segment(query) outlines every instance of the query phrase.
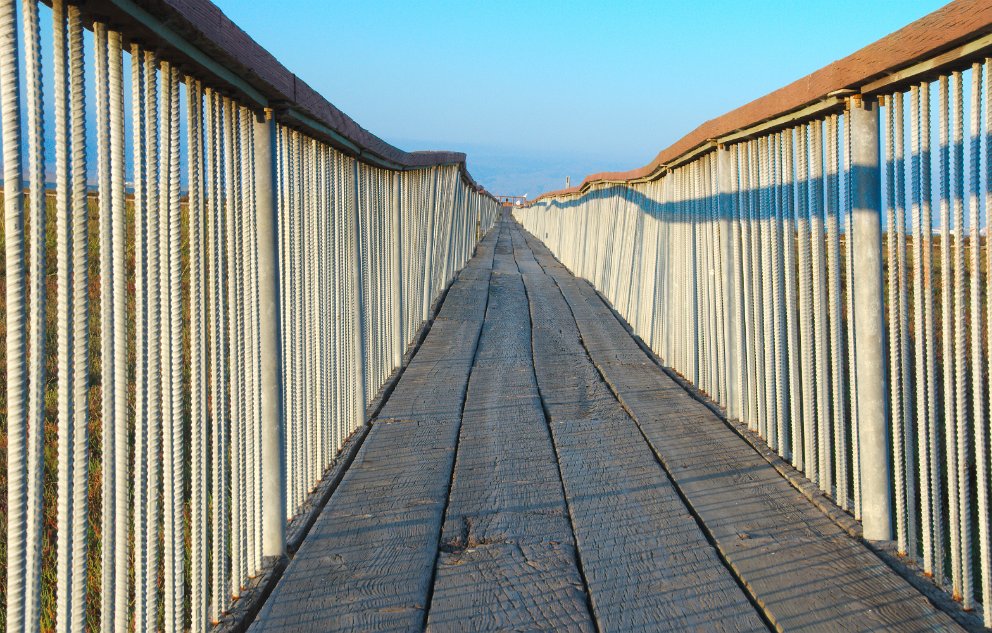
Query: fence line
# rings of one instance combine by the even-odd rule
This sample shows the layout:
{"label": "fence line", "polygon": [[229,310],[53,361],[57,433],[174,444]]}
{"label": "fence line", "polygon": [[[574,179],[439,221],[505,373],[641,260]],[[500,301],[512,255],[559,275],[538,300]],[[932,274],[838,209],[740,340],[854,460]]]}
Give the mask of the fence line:
{"label": "fence line", "polygon": [[[809,94],[776,113],[770,96],[701,127],[714,135],[691,134],[642,170],[589,177],[580,187],[547,194],[513,214],[569,268],[602,292],[660,358],[745,424],[839,504],[862,521],[866,539],[895,540],[900,553],[914,558],[967,609],[983,609],[986,625],[992,625],[992,559],[989,518],[989,411],[992,305],[988,300],[992,261],[986,235],[992,200],[992,59],[987,58],[992,15],[976,15],[976,3],[958,2],[803,80],[803,86],[823,86],[842,71],[849,73],[843,93]],[[896,61],[888,70],[872,66],[873,55],[883,56],[921,27],[935,34],[969,14],[972,35]],[[858,80],[855,62],[869,66]]]}
{"label": "fence line", "polygon": [[[0,1],[0,113],[4,159],[5,404],[6,460],[4,625],[8,631],[208,630],[271,559],[284,554],[286,521],[299,512],[348,437],[364,423],[365,409],[395,369],[433,302],[470,257],[478,240],[495,222],[498,204],[467,175],[462,154],[401,152],[366,133],[344,115],[298,86],[306,107],[273,88],[288,74],[239,30],[214,45],[240,47],[240,66],[197,47],[221,21],[158,23],[139,4],[129,15],[116,2],[77,4]],[[171,8],[206,15],[218,10],[205,1]],[[51,47],[42,47],[42,32],[51,28]]]}

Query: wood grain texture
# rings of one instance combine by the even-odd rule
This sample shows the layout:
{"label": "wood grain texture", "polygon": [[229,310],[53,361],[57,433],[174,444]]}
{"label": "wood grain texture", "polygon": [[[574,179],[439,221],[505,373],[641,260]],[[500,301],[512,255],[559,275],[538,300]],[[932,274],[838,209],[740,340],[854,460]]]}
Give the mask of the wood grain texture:
{"label": "wood grain texture", "polygon": [[766,631],[768,622],[783,631],[954,631],[958,625],[814,506],[750,446],[657,367],[589,284],[571,276],[539,242],[505,219],[455,281],[427,337],[374,422],[365,443],[254,624],[256,631],[661,631]]}
{"label": "wood grain texture", "polygon": [[451,289],[458,290],[459,304],[450,304],[450,292],[426,339],[376,419],[361,450],[255,622],[253,631],[405,631],[421,629],[431,585],[441,523],[451,478],[463,398],[484,315],[495,236],[493,231]]}
{"label": "wood grain texture", "polygon": [[766,631],[767,627],[709,544],[666,477],[633,421],[627,416],[587,356],[569,308],[553,280],[539,269],[522,239],[517,256],[528,293],[533,325],[533,350],[537,380],[549,416],[575,535],[595,614],[601,631]]}
{"label": "wood grain texture", "polygon": [[619,399],[630,412],[729,562],[777,626],[786,631],[960,631],[955,622],[813,505],[755,451],[701,403],[690,396],[649,359],[587,281],[578,280],[556,262],[544,246],[531,239],[531,245],[542,264],[555,277],[574,315],[586,349]]}
{"label": "wood grain texture", "polygon": [[496,251],[487,312],[468,388],[448,506],[443,530],[428,624],[429,631],[595,631],[576,557],[575,547],[554,452],[535,382],[531,351],[531,334],[527,298],[514,260],[508,224],[504,223]]}

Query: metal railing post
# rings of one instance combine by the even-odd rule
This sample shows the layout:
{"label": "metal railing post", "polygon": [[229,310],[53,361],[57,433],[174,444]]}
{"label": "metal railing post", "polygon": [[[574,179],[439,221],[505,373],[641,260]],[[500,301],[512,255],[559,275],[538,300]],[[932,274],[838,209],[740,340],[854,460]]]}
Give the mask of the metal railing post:
{"label": "metal railing post", "polygon": [[877,102],[852,98],[850,111],[851,139],[851,196],[853,216],[852,249],[856,253],[854,275],[854,299],[856,350],[856,371],[858,386],[858,431],[861,472],[863,535],[868,540],[892,540],[891,489],[892,474],[889,451],[889,426],[886,393],[886,366],[881,233],[881,180],[879,162],[879,107]]}
{"label": "metal railing post", "polygon": [[363,423],[366,409],[372,397],[368,394],[368,366],[367,333],[365,320],[366,312],[364,285],[365,267],[362,236],[363,228],[361,200],[363,183],[360,176],[359,163],[356,159],[352,164],[352,176],[355,188],[354,203],[354,208],[350,210],[354,215],[355,264],[352,269],[357,301],[357,324],[356,333],[358,340],[358,360],[360,379],[361,406],[359,408],[360,419],[357,424]]}
{"label": "metal railing post", "polygon": [[262,552],[264,557],[283,557],[286,550],[286,503],[285,430],[280,308],[281,292],[279,278],[276,189],[275,124],[271,110],[266,110],[263,119],[256,118],[254,125],[258,266],[261,368],[260,385],[261,390],[262,506]]}
{"label": "metal railing post", "polygon": [[733,246],[734,235],[733,226],[733,166],[731,151],[722,145],[717,151],[717,166],[719,218],[724,296],[724,321],[722,325],[725,344],[725,375],[727,416],[731,419],[740,419],[737,388],[739,355],[737,333],[734,324],[737,313],[737,287],[735,253]]}
{"label": "metal railing post", "polygon": [[395,232],[390,238],[392,247],[392,256],[395,269],[393,275],[394,284],[391,289],[393,309],[393,335],[394,339],[392,363],[394,369],[401,365],[406,343],[406,334],[404,327],[403,293],[402,238],[403,233],[401,205],[402,193],[402,171],[394,176],[393,217],[393,228]]}

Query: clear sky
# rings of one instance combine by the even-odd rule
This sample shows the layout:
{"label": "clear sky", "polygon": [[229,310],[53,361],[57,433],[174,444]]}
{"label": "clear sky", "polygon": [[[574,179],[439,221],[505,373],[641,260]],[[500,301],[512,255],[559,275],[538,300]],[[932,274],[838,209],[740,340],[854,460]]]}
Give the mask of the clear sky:
{"label": "clear sky", "polygon": [[450,149],[468,152],[469,169],[479,182],[497,194],[536,194],[563,186],[566,174],[575,183],[590,172],[637,167],[698,125],[830,63],[944,5],[944,0],[791,0],[604,1],[512,0],[483,2],[475,0],[278,0],[214,0],[232,19],[289,68],[364,127],[403,149]]}

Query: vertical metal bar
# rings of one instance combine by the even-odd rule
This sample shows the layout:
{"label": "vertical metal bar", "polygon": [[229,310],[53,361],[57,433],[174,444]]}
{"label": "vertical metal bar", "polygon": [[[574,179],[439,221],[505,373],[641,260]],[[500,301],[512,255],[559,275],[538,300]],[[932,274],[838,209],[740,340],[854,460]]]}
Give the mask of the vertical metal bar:
{"label": "vertical metal bar", "polygon": [[223,97],[224,131],[223,153],[225,170],[224,174],[225,252],[224,265],[227,306],[226,315],[226,362],[224,367],[229,387],[230,435],[230,548],[231,556],[229,582],[230,596],[240,597],[241,582],[244,576],[243,492],[244,484],[243,475],[244,465],[243,456],[244,420],[242,381],[242,340],[240,336],[240,236],[238,228],[240,218],[239,199],[239,183],[236,177],[238,157],[235,118],[237,113],[231,100]]}
{"label": "vertical metal bar", "polygon": [[736,291],[738,286],[737,279],[738,274],[734,258],[733,211],[733,165],[731,151],[725,147],[719,147],[716,153],[719,188],[718,196],[723,270],[724,300],[728,317],[723,320],[723,335],[726,341],[726,355],[724,360],[727,392],[727,414],[730,419],[740,419],[738,407],[738,368],[739,356],[736,321],[738,313]]}
{"label": "vertical metal bar", "polygon": [[957,474],[956,427],[956,376],[954,369],[953,273],[951,227],[951,192],[950,135],[951,131],[948,76],[940,76],[939,115],[940,150],[941,276],[942,346],[944,421],[944,436],[946,455],[946,476],[947,480],[951,561],[951,579],[955,597],[960,598],[960,571],[961,567],[958,511],[959,511]]}
{"label": "vertical metal bar", "polygon": [[[7,539],[8,555],[7,611],[8,630],[18,630],[23,607],[23,624],[27,630],[37,630],[40,620],[44,495],[44,425],[46,378],[46,243],[47,223],[46,208],[42,71],[40,48],[40,27],[37,0],[24,0],[22,4],[25,59],[28,153],[30,194],[28,206],[30,265],[27,282],[30,288],[27,321],[29,325],[27,395],[27,427],[19,427],[23,420],[16,404],[10,409],[11,400],[17,400],[24,378],[8,381],[15,393],[8,392],[8,516],[9,526]],[[9,356],[17,353],[21,326],[17,321],[22,304],[8,298],[8,364],[17,362]],[[24,460],[18,462],[18,442],[26,441],[27,510],[26,523],[21,524],[19,518],[23,503],[15,510],[15,497],[19,489],[18,477],[24,477]],[[5,224],[8,249],[24,248],[18,232],[24,227],[8,216]],[[7,262],[7,293],[16,293],[22,280],[23,271]],[[8,87],[9,57],[0,52],[0,87],[6,96]],[[4,182],[15,183],[4,192],[16,201],[21,178],[5,173]],[[16,24],[15,9],[5,3],[3,10],[11,12],[2,18],[13,28]],[[17,553],[24,536],[24,576],[17,576],[20,566]],[[17,168],[18,156],[10,166],[5,149],[4,168]],[[7,138],[9,119],[4,118],[3,138]],[[24,589],[23,602],[17,585],[22,579]],[[8,103],[5,99],[0,107],[6,115]],[[8,46],[11,33],[2,36]],[[13,47],[17,49],[15,31]]]}
{"label": "vertical metal bar", "polygon": [[799,329],[799,305],[797,301],[796,207],[795,203],[794,130],[789,129],[782,132],[783,148],[783,232],[785,304],[788,337],[787,338],[789,377],[789,401],[791,462],[797,469],[802,470],[803,457],[802,430],[802,386]]}
{"label": "vertical metal bar", "polygon": [[818,120],[811,123],[810,152],[810,203],[813,300],[812,304],[813,316],[814,369],[813,374],[816,386],[815,431],[816,481],[822,490],[828,494],[832,493],[832,468],[830,450],[830,375],[828,361],[828,323],[824,226],[823,123]]}
{"label": "vertical metal bar", "polygon": [[954,346],[956,422],[956,451],[958,515],[959,524],[960,595],[964,609],[971,609],[973,605],[971,538],[971,527],[969,447],[970,434],[968,429],[969,415],[967,398],[968,376],[967,331],[965,321],[966,300],[964,198],[964,186],[965,178],[963,157],[964,153],[963,122],[964,117],[963,76],[959,71],[952,75],[953,127],[953,173],[952,202],[954,218],[954,325],[955,335]]}
{"label": "vertical metal bar", "polygon": [[797,130],[796,154],[798,211],[799,295],[799,315],[802,368],[802,394],[803,408],[802,439],[803,453],[798,468],[804,471],[809,478],[814,479],[817,471],[816,440],[814,425],[816,413],[816,402],[813,327],[809,314],[812,304],[812,290],[810,253],[809,158],[809,124],[803,124]]}
{"label": "vertical metal bar", "polygon": [[914,84],[911,89],[910,117],[912,222],[914,321],[914,369],[916,384],[917,448],[919,458],[920,520],[922,531],[922,545],[924,570],[932,573],[932,537],[930,507],[931,484],[929,462],[930,457],[927,442],[928,428],[932,422],[928,415],[927,382],[934,378],[927,373],[926,354],[927,335],[924,328],[924,303],[923,294],[930,291],[930,281],[923,276],[923,237],[924,229],[922,225],[920,172],[921,168],[920,139],[920,88]]}
{"label": "vertical metal bar", "polygon": [[[28,464],[24,457],[28,443],[28,372],[26,352],[27,331],[24,217],[22,190],[21,124],[16,3],[12,0],[4,0],[0,5],[0,115],[2,122],[4,189],[5,271],[6,292],[7,424],[7,550],[6,619],[7,631],[12,633],[23,629],[32,612],[25,613],[24,590],[33,591],[25,585],[26,558],[33,555],[27,550],[26,531],[28,518],[24,511],[28,495]],[[34,225],[31,232],[37,233],[38,227]],[[39,192],[33,188],[32,199]]]}
{"label": "vertical metal bar", "polygon": [[[970,186],[969,190],[970,232],[970,269],[969,273],[971,306],[970,331],[972,390],[972,413],[974,428],[976,483],[978,499],[980,577],[983,585],[983,599],[992,595],[988,587],[989,542],[986,529],[987,515],[988,480],[986,475],[985,434],[984,430],[986,407],[983,381],[982,336],[984,328],[982,304],[981,273],[981,250],[979,190],[981,185],[980,173],[981,147],[982,65],[976,62],[972,65],[970,151]],[[973,606],[973,589],[970,582],[966,593],[968,606]]]}
{"label": "vertical metal bar", "polygon": [[189,293],[190,317],[189,329],[190,347],[190,482],[191,490],[190,499],[191,617],[190,623],[192,633],[203,633],[208,626],[208,589],[206,568],[208,560],[207,496],[209,465],[208,438],[208,354],[207,345],[205,223],[203,167],[203,113],[202,88],[199,82],[188,75],[185,80],[187,92],[188,204],[189,265],[190,271]]}
{"label": "vertical metal bar", "polygon": [[853,246],[858,255],[855,261],[855,319],[857,347],[857,360],[860,460],[862,476],[862,514],[864,537],[869,540],[892,540],[891,503],[891,471],[888,446],[888,418],[886,409],[884,351],[885,327],[883,315],[882,284],[878,104],[870,101],[853,100],[851,110],[852,144],[851,171],[853,226]]}
{"label": "vertical metal bar", "polygon": [[208,323],[211,363],[210,395],[212,428],[211,449],[213,461],[211,491],[214,499],[211,517],[211,583],[210,616],[213,622],[218,621],[229,595],[227,579],[229,551],[227,533],[230,518],[228,511],[228,475],[227,462],[229,415],[225,367],[226,351],[224,347],[224,314],[223,234],[223,131],[221,97],[209,88],[206,93],[207,167],[209,193],[207,203],[208,291]]}
{"label": "vertical metal bar", "polygon": [[902,390],[900,396],[902,400],[903,420],[899,423],[905,428],[901,431],[903,462],[900,466],[905,472],[904,481],[905,509],[907,517],[906,532],[906,551],[916,554],[916,492],[914,476],[914,454],[912,436],[914,426],[913,391],[910,381],[910,342],[908,276],[906,257],[906,195],[905,178],[906,174],[905,129],[905,118],[902,92],[895,94],[894,105],[894,117],[897,124],[895,140],[896,164],[896,178],[895,182],[897,223],[895,229],[897,245],[898,301],[899,326],[901,347],[900,351]]}
{"label": "vertical metal bar", "polygon": [[133,527],[134,537],[134,578],[135,630],[145,630],[149,606],[145,603],[145,570],[148,564],[147,553],[144,547],[148,503],[147,442],[147,337],[148,329],[147,306],[147,244],[148,214],[145,181],[147,177],[144,152],[139,149],[145,146],[146,134],[144,108],[144,54],[137,44],[131,43],[132,126],[135,150],[132,154],[134,179],[135,305],[136,334],[135,339],[135,394],[134,513]]}
{"label": "vertical metal bar", "polygon": [[[940,441],[937,389],[936,338],[934,319],[935,312],[933,287],[929,284],[924,296],[927,375],[927,390],[928,416],[930,420],[928,444],[930,457],[931,496],[933,540],[933,570],[939,570],[940,575],[944,573],[944,551],[943,488],[941,484],[943,458]],[[920,172],[922,196],[923,260],[923,275],[925,280],[933,281],[933,220],[931,175],[933,168],[931,152],[931,102],[929,82],[922,82],[920,86],[921,102],[921,157],[922,163]]]}
{"label": "vertical metal bar", "polygon": [[[70,601],[72,492],[71,465],[71,438],[73,424],[72,397],[72,290],[70,282],[72,271],[71,245],[72,215],[70,197],[69,140],[67,30],[67,9],[64,0],[53,0],[53,47],[55,86],[56,202],[58,349],[58,455],[56,601],[56,633],[66,633],[69,629]],[[23,254],[13,268],[7,269],[16,281],[16,272],[22,264]],[[16,131],[12,131],[13,139],[19,139],[19,120]],[[10,226],[19,227],[21,220],[19,215]],[[17,373],[7,379],[17,386]],[[19,153],[11,156],[15,162],[20,160]],[[23,346],[23,342],[14,343],[15,350]],[[16,299],[12,307],[17,307],[20,303]],[[14,414],[19,411],[15,401]],[[15,555],[11,561],[16,561],[20,558]],[[18,358],[16,353],[7,356]],[[16,569],[21,564],[14,562]],[[20,179],[20,168],[16,177]],[[11,21],[12,28],[17,22]],[[5,201],[5,206],[13,203]]]}
{"label": "vertical metal bar", "polygon": [[[115,574],[113,608],[104,620],[113,623],[112,631],[123,633],[129,624],[128,601],[128,538],[129,491],[131,480],[128,459],[129,454],[128,403],[128,347],[125,343],[128,329],[126,262],[125,143],[123,69],[122,55],[123,39],[121,33],[112,31],[108,33],[109,55],[108,59],[109,105],[111,223],[113,244],[112,272],[113,284],[113,338],[115,342],[114,412],[115,424],[113,444],[115,455],[114,509],[116,542],[114,557]],[[106,313],[109,309],[103,304],[101,308]],[[109,437],[105,425],[104,438]],[[105,542],[101,547],[109,549],[109,545]]]}
{"label": "vertical metal bar", "polygon": [[162,254],[160,194],[159,189],[160,167],[158,153],[159,125],[158,121],[157,62],[154,52],[144,51],[144,110],[147,219],[148,229],[146,242],[148,259],[146,270],[147,292],[147,378],[146,411],[147,430],[146,461],[148,493],[144,532],[145,566],[143,583],[146,621],[142,624],[142,628],[151,628],[157,621],[159,606],[158,575],[161,510],[160,495],[162,464],[160,455],[162,423],[161,318],[161,294],[160,263]]}
{"label": "vertical metal bar", "polygon": [[[847,506],[847,449],[845,425],[846,419],[845,401],[846,387],[843,368],[845,360],[841,310],[840,249],[839,224],[840,214],[838,164],[838,116],[834,114],[827,118],[826,153],[827,158],[826,179],[826,219],[827,239],[829,324],[831,391],[833,418],[833,458],[836,465],[836,481],[835,498],[842,507]],[[824,443],[828,442],[828,438],[823,438]]]}
{"label": "vertical metal bar", "polygon": [[740,184],[738,193],[741,234],[741,249],[743,264],[743,287],[742,302],[745,339],[744,348],[744,366],[740,374],[744,381],[743,388],[744,404],[742,411],[746,423],[753,431],[755,405],[753,389],[755,373],[754,368],[754,324],[753,311],[754,303],[752,275],[752,259],[753,249],[752,228],[747,198],[749,194],[749,164],[747,143],[736,146],[738,157],[737,164]]}
{"label": "vertical metal bar", "polygon": [[753,350],[753,398],[756,405],[751,427],[763,437],[767,438],[766,426],[767,416],[766,381],[768,377],[765,366],[765,310],[767,303],[763,295],[764,278],[763,263],[767,258],[763,257],[762,248],[763,236],[766,232],[762,218],[760,168],[760,149],[757,141],[751,140],[746,143],[748,158],[748,189],[749,223],[751,227],[751,240],[749,245],[752,261],[752,286],[751,305],[753,334],[752,346]]}
{"label": "vertical metal bar", "polygon": [[85,607],[88,513],[89,451],[89,357],[90,353],[89,318],[89,214],[87,190],[85,90],[82,16],[78,7],[70,5],[68,9],[71,133],[71,189],[73,224],[72,232],[73,284],[73,409],[76,415],[73,426],[72,487],[72,538],[71,606],[68,620],[73,631],[82,630],[85,622]]}
{"label": "vertical metal bar", "polygon": [[[351,176],[353,180],[356,193],[352,201],[352,205],[345,208],[345,212],[352,214],[355,240],[354,286],[356,295],[356,309],[357,327],[356,331],[357,349],[357,360],[360,384],[358,392],[361,396],[360,403],[356,411],[356,417],[362,416],[368,401],[368,372],[367,362],[368,354],[366,346],[366,326],[367,310],[363,288],[364,279],[367,272],[368,263],[363,260],[361,247],[365,231],[361,221],[361,209],[360,196],[364,191],[366,183],[360,182],[358,161],[351,161]],[[429,306],[431,296],[429,292],[426,296],[426,302]],[[361,421],[356,419],[351,422],[358,425]]]}
{"label": "vertical metal bar", "polygon": [[[975,448],[976,452],[976,481],[977,481],[982,599],[984,610],[984,623],[986,627],[992,626],[992,548],[989,515],[989,455],[988,451],[989,431],[988,425],[992,423],[992,416],[983,403],[980,416],[976,416]],[[992,59],[986,58],[984,65],[984,92],[980,98],[984,105],[984,132],[987,136],[992,130]],[[987,213],[992,207],[992,143],[986,141],[984,157],[985,173],[985,194],[984,205]],[[992,337],[986,337],[989,378],[990,382],[986,394],[992,399]],[[992,278],[992,251],[986,243],[985,263],[985,284],[987,289]],[[985,324],[988,328],[992,322],[992,301],[986,300]],[[976,245],[981,243],[981,233],[975,229]],[[986,233],[992,224],[986,215]],[[974,356],[981,358],[981,348]],[[984,421],[981,416],[989,416]],[[976,377],[982,374],[978,371]],[[980,327],[976,332],[981,333]]]}
{"label": "vertical metal bar", "polygon": [[895,307],[898,311],[899,319],[901,394],[903,418],[899,423],[904,428],[900,431],[903,460],[898,466],[904,470],[904,493],[906,518],[905,539],[906,551],[916,554],[916,492],[914,476],[914,466],[915,458],[912,440],[914,424],[913,391],[910,380],[910,344],[908,275],[906,257],[906,192],[905,181],[906,171],[905,130],[905,117],[902,92],[894,97],[894,118],[896,122],[895,149],[896,178],[894,184],[896,199],[896,218],[895,235],[897,250],[898,301]]}
{"label": "vertical metal bar", "polygon": [[843,144],[845,184],[844,206],[845,258],[846,286],[847,345],[848,359],[846,365],[849,386],[851,459],[851,489],[853,493],[853,510],[856,519],[861,520],[860,449],[858,411],[857,364],[854,295],[855,280],[854,271],[853,226],[853,198],[851,190],[853,181],[852,158],[852,129],[850,107],[844,112],[844,133]]}
{"label": "vertical metal bar", "polygon": [[96,92],[97,157],[98,169],[97,190],[99,209],[98,232],[100,260],[99,266],[101,319],[100,344],[100,361],[102,369],[100,418],[104,441],[101,456],[101,497],[103,504],[101,515],[101,576],[100,615],[101,631],[113,631],[115,576],[114,556],[116,552],[115,507],[110,501],[114,496],[116,472],[115,460],[117,453],[115,447],[117,420],[114,415],[114,403],[117,387],[115,365],[115,328],[113,259],[114,253],[110,186],[109,123],[110,97],[108,75],[109,54],[106,25],[97,22],[93,24],[94,40],[94,72]]}
{"label": "vertical metal bar", "polygon": [[277,205],[275,183],[276,164],[274,151],[276,130],[271,110],[266,110],[261,118],[256,119],[254,125],[257,232],[261,373],[260,378],[261,408],[262,518],[262,551],[265,558],[285,557],[286,483],[283,389],[281,301],[278,264],[279,252],[277,233]]}
{"label": "vertical metal bar", "polygon": [[783,168],[783,149],[781,141],[784,133],[779,133],[769,138],[769,149],[772,173],[770,181],[773,185],[770,192],[774,211],[771,253],[772,267],[774,335],[775,405],[776,414],[774,420],[776,441],[773,447],[779,454],[788,460],[790,449],[788,434],[788,421],[789,415],[788,392],[789,370],[785,337],[787,333],[785,294],[785,261],[784,252],[791,244],[783,235],[785,210]]}
{"label": "vertical metal bar", "polygon": [[776,330],[778,323],[775,314],[775,291],[776,269],[773,261],[775,257],[776,213],[774,208],[773,171],[771,156],[771,138],[766,136],[758,140],[759,190],[760,211],[762,234],[761,244],[762,256],[762,317],[764,333],[762,344],[765,361],[762,369],[765,383],[764,395],[766,416],[762,423],[766,441],[771,448],[777,445],[777,418],[778,412],[776,390],[778,374],[776,365],[780,339],[776,339]]}
{"label": "vertical metal bar", "polygon": [[896,211],[897,202],[895,182],[896,178],[896,120],[893,97],[888,97],[884,113],[885,129],[885,146],[887,234],[886,239],[887,267],[889,349],[889,363],[894,492],[895,502],[895,522],[897,546],[901,554],[906,553],[906,530],[903,440],[902,363],[901,359],[902,347],[899,314],[899,273],[897,259],[898,245],[896,235],[898,221]]}
{"label": "vertical metal bar", "polygon": [[404,228],[401,210],[402,180],[399,174],[393,173],[391,177],[393,188],[393,198],[391,208],[393,216],[392,221],[393,234],[389,240],[392,248],[391,254],[393,267],[392,300],[392,310],[390,316],[392,328],[392,365],[394,369],[400,366],[406,341],[403,304],[404,298],[402,290],[403,286],[403,270],[402,261],[404,256],[403,247],[403,240]]}
{"label": "vertical metal bar", "polygon": [[167,499],[167,521],[164,526],[166,547],[166,627],[184,628],[186,607],[184,569],[185,547],[183,510],[185,495],[184,405],[183,364],[183,313],[181,303],[181,276],[180,227],[181,219],[180,196],[179,80],[178,71],[170,65],[164,79],[168,102],[163,101],[163,109],[169,111],[168,128],[162,131],[169,134],[168,172],[164,175],[168,178],[169,266],[168,275],[170,334],[169,347],[171,371],[170,387],[171,437],[166,438],[170,448],[171,466],[171,481],[166,481]]}

